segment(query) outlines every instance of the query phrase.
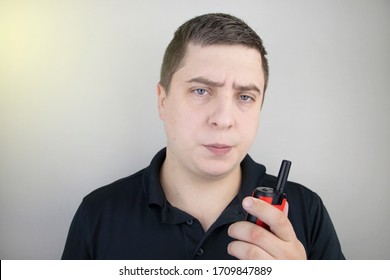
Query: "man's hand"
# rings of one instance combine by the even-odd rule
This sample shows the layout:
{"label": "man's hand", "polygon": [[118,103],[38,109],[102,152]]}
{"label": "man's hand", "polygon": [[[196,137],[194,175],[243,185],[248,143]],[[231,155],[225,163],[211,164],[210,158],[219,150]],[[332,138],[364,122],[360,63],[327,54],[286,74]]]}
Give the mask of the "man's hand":
{"label": "man's hand", "polygon": [[250,222],[244,221],[236,222],[229,227],[228,233],[230,237],[237,239],[228,245],[228,253],[240,259],[293,259],[306,259],[306,253],[304,248],[300,241],[298,240],[291,224],[287,217],[288,208],[288,204],[283,212],[264,201],[252,197],[248,197],[243,200],[243,207],[247,212],[263,221],[270,227],[270,231]]}

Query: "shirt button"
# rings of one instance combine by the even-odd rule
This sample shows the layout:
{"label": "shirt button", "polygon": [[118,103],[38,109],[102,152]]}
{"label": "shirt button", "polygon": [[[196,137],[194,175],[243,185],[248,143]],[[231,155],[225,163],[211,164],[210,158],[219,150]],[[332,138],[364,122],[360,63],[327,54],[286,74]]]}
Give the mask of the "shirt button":
{"label": "shirt button", "polygon": [[199,256],[202,256],[204,252],[205,251],[201,248],[199,248],[197,252],[198,257]]}
{"label": "shirt button", "polygon": [[191,226],[193,224],[193,220],[191,219],[187,221],[187,224]]}

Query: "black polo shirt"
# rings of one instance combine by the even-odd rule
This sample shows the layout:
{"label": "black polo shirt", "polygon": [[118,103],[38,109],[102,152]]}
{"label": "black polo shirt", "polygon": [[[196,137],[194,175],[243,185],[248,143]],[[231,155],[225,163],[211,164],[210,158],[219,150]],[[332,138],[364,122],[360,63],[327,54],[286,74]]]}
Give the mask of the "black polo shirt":
{"label": "black polo shirt", "polygon": [[[99,188],[85,197],[75,215],[70,228],[63,254],[61,259],[136,259],[140,260],[155,259],[235,259],[227,253],[227,246],[232,240],[227,233],[227,229],[232,223],[245,219],[246,214],[241,205],[242,199],[251,194],[254,188],[261,185],[273,187],[277,179],[273,176],[267,175],[265,167],[254,162],[248,154],[241,164],[242,170],[242,179],[240,191],[206,233],[200,223],[193,217],[187,213],[170,205],[166,199],[159,180],[159,171],[165,159],[166,150],[162,149],[153,159],[150,166],[128,177],[119,180],[107,186]],[[285,191],[289,202],[289,211],[288,215],[298,238],[303,244],[309,259],[344,259],[337,236],[329,216],[319,196],[303,186],[288,181]]]}

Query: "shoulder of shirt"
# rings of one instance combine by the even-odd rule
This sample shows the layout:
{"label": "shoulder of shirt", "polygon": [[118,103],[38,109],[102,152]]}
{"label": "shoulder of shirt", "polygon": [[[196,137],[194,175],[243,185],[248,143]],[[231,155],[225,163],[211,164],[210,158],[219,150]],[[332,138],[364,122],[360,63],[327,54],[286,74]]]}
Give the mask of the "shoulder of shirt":
{"label": "shoulder of shirt", "polygon": [[145,168],[129,176],[124,177],[109,184],[101,187],[94,190],[84,197],[83,203],[101,203],[109,201],[121,199],[121,200],[125,197],[131,196],[131,193],[135,191],[143,191],[142,185],[143,175],[146,169]]}

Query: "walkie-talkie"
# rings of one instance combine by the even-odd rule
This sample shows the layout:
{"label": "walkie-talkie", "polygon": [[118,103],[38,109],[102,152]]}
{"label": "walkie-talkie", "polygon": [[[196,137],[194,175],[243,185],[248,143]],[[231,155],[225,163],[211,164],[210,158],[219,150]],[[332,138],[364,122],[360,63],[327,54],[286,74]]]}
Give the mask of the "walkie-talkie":
{"label": "walkie-talkie", "polygon": [[[277,208],[283,211],[286,204],[287,199],[285,193],[283,192],[287,179],[291,165],[291,162],[287,160],[283,160],[280,168],[275,188],[265,187],[262,186],[258,187],[253,191],[252,196],[267,202],[273,205]],[[256,224],[260,226],[269,230],[269,226],[259,219],[252,215],[248,214],[246,220]]]}

